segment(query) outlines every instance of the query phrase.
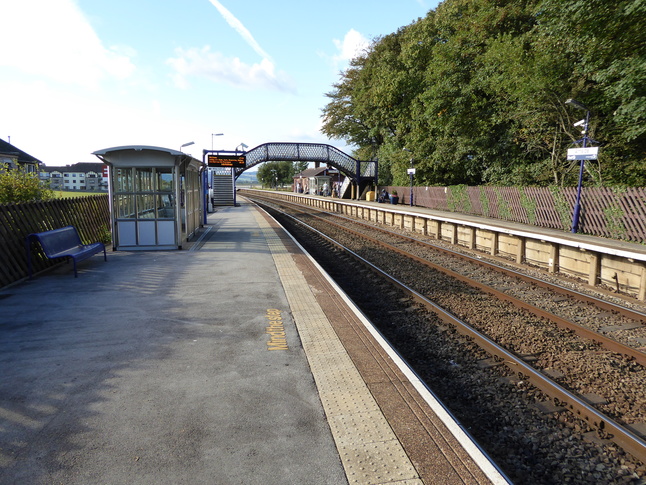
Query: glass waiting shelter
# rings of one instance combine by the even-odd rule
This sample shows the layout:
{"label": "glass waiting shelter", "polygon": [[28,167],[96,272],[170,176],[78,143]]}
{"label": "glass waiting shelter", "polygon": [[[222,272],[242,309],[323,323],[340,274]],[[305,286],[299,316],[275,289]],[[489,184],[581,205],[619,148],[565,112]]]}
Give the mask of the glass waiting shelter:
{"label": "glass waiting shelter", "polygon": [[148,146],[123,146],[99,150],[92,153],[109,166],[109,192],[114,250],[152,250],[181,249],[183,244],[194,234],[202,221],[203,209],[202,205],[201,172],[204,166],[203,162],[177,150]]}

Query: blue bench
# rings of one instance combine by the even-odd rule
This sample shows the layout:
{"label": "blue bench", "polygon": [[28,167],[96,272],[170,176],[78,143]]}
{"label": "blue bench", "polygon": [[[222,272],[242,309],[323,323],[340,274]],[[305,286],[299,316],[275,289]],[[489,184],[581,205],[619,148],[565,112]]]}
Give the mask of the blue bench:
{"label": "blue bench", "polygon": [[104,255],[104,261],[108,261],[105,246],[102,242],[97,242],[87,245],[82,244],[79,234],[74,226],[67,226],[62,228],[39,233],[34,233],[29,235],[26,240],[29,278],[32,278],[31,241],[38,241],[45,254],[48,259],[65,258],[73,260],[74,268],[74,276],[78,278],[77,271],[77,262],[87,259],[93,255],[102,251]]}

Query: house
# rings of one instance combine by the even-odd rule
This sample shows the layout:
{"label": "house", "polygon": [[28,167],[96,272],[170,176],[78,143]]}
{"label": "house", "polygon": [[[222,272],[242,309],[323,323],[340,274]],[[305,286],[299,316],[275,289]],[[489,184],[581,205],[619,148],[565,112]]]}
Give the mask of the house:
{"label": "house", "polygon": [[77,163],[72,165],[52,167],[41,166],[40,179],[45,182],[49,182],[49,187],[54,190],[59,190],[82,191],[93,192],[108,191],[108,184],[107,177],[103,177],[105,164],[99,163]]}
{"label": "house", "polygon": [[24,168],[26,172],[38,172],[42,162],[34,157],[19,149],[10,143],[0,139],[0,165],[6,164],[10,169],[14,169],[20,167]]}
{"label": "house", "polygon": [[309,168],[297,174],[293,178],[293,191],[297,193],[302,193],[316,195],[332,195],[335,190],[339,188],[342,177],[336,169],[325,166],[326,167],[319,167]]}

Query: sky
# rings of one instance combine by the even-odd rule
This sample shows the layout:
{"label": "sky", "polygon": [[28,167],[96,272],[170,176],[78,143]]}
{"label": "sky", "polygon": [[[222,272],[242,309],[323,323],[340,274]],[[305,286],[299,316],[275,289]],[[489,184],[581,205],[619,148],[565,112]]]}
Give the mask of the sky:
{"label": "sky", "polygon": [[99,161],[91,152],[105,148],[127,145],[149,145],[179,150],[182,145],[195,142],[182,150],[201,160],[204,150],[233,150],[245,144],[250,148],[269,142],[298,142],[327,143],[349,152],[353,149],[340,140],[330,140],[321,133],[321,111],[329,100],[325,96],[339,79],[351,59],[374,39],[413,22],[438,5],[436,0],[0,0],[0,96],[0,137],[50,166]]}

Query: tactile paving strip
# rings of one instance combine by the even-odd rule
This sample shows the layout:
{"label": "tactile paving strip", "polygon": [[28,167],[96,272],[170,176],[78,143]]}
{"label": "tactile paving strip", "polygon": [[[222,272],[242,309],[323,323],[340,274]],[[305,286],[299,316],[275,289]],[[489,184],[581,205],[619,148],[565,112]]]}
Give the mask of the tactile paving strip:
{"label": "tactile paving strip", "polygon": [[291,308],[293,319],[299,332],[342,463],[350,484],[383,484],[422,485],[421,479],[350,358],[336,335],[303,275],[299,270],[279,238],[267,224],[260,214],[256,213],[256,217],[271,251]]}
{"label": "tactile paving strip", "polygon": [[416,475],[415,471],[398,441],[389,441],[387,442],[377,442],[362,444],[337,445],[346,470],[346,475],[350,483],[365,484],[399,483],[407,479],[409,483],[423,483],[410,477],[412,473]]}

